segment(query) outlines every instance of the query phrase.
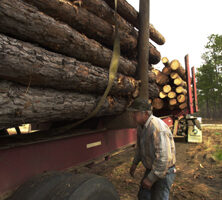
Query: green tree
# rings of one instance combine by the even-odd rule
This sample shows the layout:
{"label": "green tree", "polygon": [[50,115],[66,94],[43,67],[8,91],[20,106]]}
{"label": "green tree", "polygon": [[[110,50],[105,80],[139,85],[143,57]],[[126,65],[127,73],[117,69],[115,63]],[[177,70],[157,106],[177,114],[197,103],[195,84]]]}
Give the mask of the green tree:
{"label": "green tree", "polygon": [[209,41],[205,47],[206,51],[202,56],[203,61],[204,59],[204,64],[198,68],[197,76],[197,80],[198,98],[199,102],[200,112],[203,117],[214,118],[222,118],[222,35],[213,34],[208,37]]}

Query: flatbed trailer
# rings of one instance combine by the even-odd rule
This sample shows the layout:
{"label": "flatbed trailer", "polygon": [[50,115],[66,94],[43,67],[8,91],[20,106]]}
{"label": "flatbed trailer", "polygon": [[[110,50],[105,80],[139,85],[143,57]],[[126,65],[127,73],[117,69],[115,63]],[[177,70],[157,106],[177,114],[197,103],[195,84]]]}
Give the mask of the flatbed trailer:
{"label": "flatbed trailer", "polygon": [[[36,133],[7,136],[1,136],[0,141],[0,176],[2,181],[0,183],[0,194],[4,194],[6,192],[14,189],[36,175],[42,174],[53,171],[62,171],[79,165],[92,163],[95,159],[102,158],[108,160],[110,154],[124,147],[135,146],[137,132],[135,128],[113,129],[109,130],[101,126],[102,127],[95,130],[77,130],[70,134],[63,134],[58,136],[52,137],[45,135],[40,135],[33,139],[32,135],[39,135]],[[175,110],[170,113],[153,113],[163,119],[163,120],[172,130],[174,137],[188,137],[190,132],[194,132],[196,118],[187,117],[198,111],[194,68],[192,68],[192,81],[190,77],[189,57],[188,54],[185,58],[186,64],[188,97],[187,102],[189,106],[184,110]],[[181,134],[180,120],[190,121],[193,123],[186,123],[187,125],[185,132]]]}

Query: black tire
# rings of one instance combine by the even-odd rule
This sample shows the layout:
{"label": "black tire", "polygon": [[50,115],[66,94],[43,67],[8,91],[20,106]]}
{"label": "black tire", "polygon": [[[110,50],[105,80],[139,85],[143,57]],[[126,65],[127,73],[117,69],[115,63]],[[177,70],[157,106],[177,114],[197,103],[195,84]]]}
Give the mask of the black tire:
{"label": "black tire", "polygon": [[73,175],[69,173],[65,173],[61,174],[55,174],[48,176],[42,177],[38,177],[34,180],[30,181],[26,183],[17,190],[9,200],[21,200],[19,199],[28,200],[87,200],[119,200],[118,195],[113,185],[106,179],[102,177],[96,175],[90,174],[85,174]]}
{"label": "black tire", "polygon": [[28,181],[22,185],[14,192],[12,196],[7,199],[9,200],[38,200],[45,199],[45,196],[55,188],[59,183],[64,182],[62,181],[71,175],[67,173],[49,173],[51,174],[46,174],[38,176],[35,177]]}

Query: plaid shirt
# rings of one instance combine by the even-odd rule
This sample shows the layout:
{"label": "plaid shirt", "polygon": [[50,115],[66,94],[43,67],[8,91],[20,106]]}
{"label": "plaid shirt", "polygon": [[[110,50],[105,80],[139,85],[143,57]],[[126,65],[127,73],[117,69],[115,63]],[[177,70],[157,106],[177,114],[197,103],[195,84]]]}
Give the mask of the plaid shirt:
{"label": "plaid shirt", "polygon": [[137,130],[137,145],[136,152],[133,163],[137,165],[141,160],[144,166],[144,167],[151,170],[148,175],[148,179],[153,183],[159,178],[164,178],[169,168],[173,166],[176,162],[175,151],[175,146],[173,136],[168,126],[161,119],[151,115],[142,129],[140,125]]}

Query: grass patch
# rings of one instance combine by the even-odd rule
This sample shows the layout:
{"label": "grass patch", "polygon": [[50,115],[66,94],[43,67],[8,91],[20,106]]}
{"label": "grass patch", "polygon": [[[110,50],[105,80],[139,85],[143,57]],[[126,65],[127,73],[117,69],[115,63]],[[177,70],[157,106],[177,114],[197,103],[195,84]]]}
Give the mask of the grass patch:
{"label": "grass patch", "polygon": [[222,133],[218,132],[213,133],[216,135],[222,135]]}
{"label": "grass patch", "polygon": [[214,154],[214,156],[217,160],[222,161],[222,149],[218,149]]}

